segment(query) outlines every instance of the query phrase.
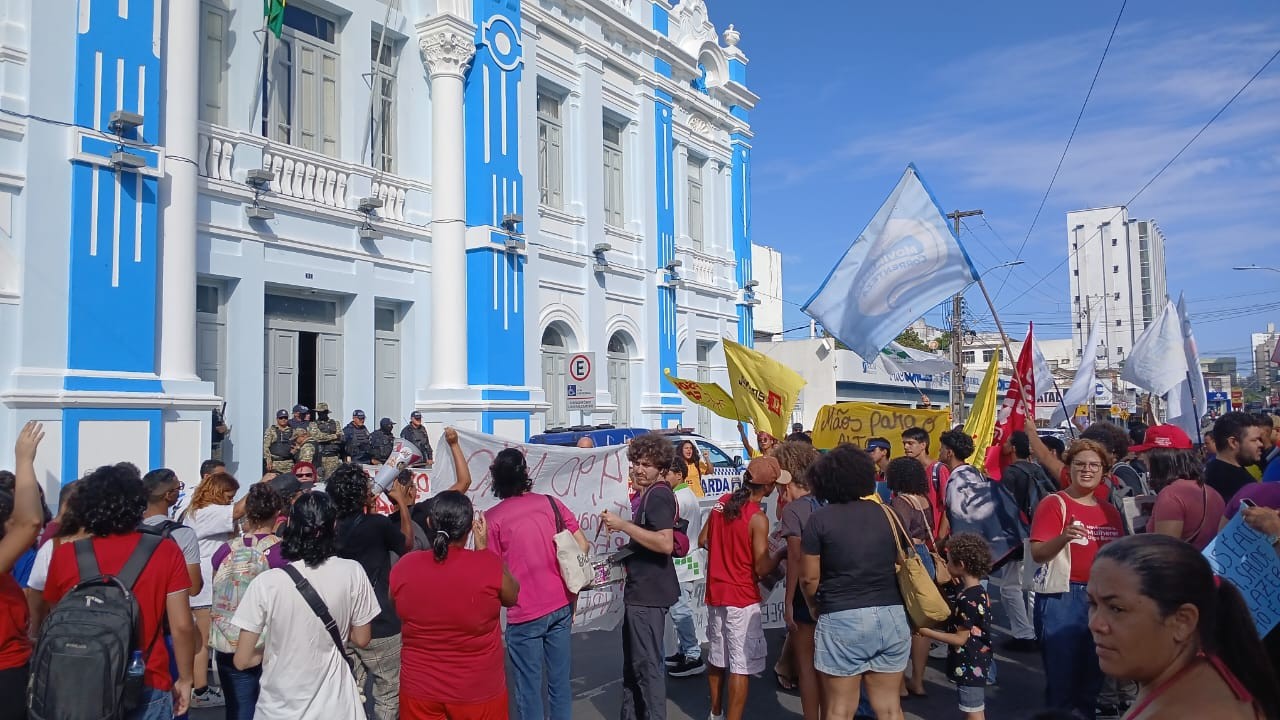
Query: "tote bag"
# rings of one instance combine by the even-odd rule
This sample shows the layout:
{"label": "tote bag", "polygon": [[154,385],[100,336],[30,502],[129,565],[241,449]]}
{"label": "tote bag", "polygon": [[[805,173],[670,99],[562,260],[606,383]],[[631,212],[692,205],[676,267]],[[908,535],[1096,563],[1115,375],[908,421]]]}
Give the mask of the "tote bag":
{"label": "tote bag", "polygon": [[[1070,587],[1071,561],[1069,544],[1051,559],[1042,564],[1035,563],[1031,555],[1031,540],[1023,540],[1024,548],[1024,587],[1036,593],[1063,593],[1068,591]],[[1062,507],[1064,530],[1068,521],[1066,504],[1058,492],[1052,495]]]}
{"label": "tote bag", "polygon": [[553,537],[560,574],[568,590],[576,594],[593,582],[595,570],[591,559],[581,548],[573,533],[568,531],[554,499],[547,496],[556,522],[557,532]]}
{"label": "tote bag", "polygon": [[935,627],[947,621],[951,613],[934,580],[915,551],[905,540],[908,536],[895,511],[882,505],[881,509],[886,513],[898,552],[897,580],[906,610],[913,626],[918,628]]}

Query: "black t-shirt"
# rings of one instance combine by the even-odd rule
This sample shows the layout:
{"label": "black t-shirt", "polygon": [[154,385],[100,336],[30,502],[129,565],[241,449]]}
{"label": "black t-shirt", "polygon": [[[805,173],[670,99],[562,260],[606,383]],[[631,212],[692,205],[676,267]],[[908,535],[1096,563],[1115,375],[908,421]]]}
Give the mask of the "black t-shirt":
{"label": "black t-shirt", "polygon": [[401,624],[389,595],[389,575],[391,567],[390,553],[405,554],[405,539],[398,526],[393,524],[387,517],[375,513],[340,520],[337,525],[337,553],[339,557],[355,560],[364,568],[374,589],[381,611],[371,624],[372,637],[385,638],[401,633]]}
{"label": "black t-shirt", "polygon": [[1204,477],[1205,484],[1214,489],[1224,498],[1231,498],[1242,488],[1257,481],[1248,471],[1239,466],[1228,463],[1215,457],[1206,466]]}
{"label": "black t-shirt", "polygon": [[894,573],[899,551],[895,539],[896,529],[892,529],[881,505],[872,501],[856,500],[852,502],[827,505],[815,511],[803,531],[802,548],[805,554],[820,556],[821,569],[816,601],[820,615],[853,609],[904,604]]}
{"label": "black t-shirt", "polygon": [[[624,603],[630,605],[667,608],[674,605],[679,595],[679,585],[671,556],[653,551],[632,540],[627,547],[633,552],[624,561],[627,573],[624,589]],[[677,511],[677,503],[673,490],[664,483],[656,483],[647,490],[638,502],[633,521],[646,530],[655,531],[673,529]]]}
{"label": "black t-shirt", "polygon": [[949,646],[948,659],[948,678],[957,685],[985,687],[990,673],[992,658],[990,603],[987,593],[980,584],[970,588],[958,589],[953,601],[953,613],[949,623],[950,633],[969,629],[969,636],[962,646]]}

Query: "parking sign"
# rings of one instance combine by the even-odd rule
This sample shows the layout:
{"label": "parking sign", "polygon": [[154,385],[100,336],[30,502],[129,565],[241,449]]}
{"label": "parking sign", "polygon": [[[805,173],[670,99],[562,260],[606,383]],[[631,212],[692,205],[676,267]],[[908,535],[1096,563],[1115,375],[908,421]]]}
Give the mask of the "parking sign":
{"label": "parking sign", "polygon": [[567,409],[576,410],[590,411],[595,409],[595,387],[593,377],[595,360],[594,353],[578,353],[571,356],[568,361],[568,373],[570,382],[566,386]]}

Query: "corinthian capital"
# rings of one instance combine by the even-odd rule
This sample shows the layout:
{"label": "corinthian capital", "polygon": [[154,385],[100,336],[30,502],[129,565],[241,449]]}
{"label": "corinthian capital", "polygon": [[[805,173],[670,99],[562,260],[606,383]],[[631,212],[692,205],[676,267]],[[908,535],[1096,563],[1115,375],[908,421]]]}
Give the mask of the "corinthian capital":
{"label": "corinthian capital", "polygon": [[417,25],[420,49],[426,67],[431,77],[444,76],[462,77],[475,53],[475,26],[467,21],[452,15],[437,15]]}

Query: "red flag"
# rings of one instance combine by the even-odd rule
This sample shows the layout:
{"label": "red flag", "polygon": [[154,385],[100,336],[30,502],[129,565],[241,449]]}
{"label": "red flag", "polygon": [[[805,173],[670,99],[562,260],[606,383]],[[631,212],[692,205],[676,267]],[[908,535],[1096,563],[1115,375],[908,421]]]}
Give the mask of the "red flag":
{"label": "red flag", "polygon": [[1000,479],[1004,465],[1002,449],[1014,431],[1024,430],[1029,416],[1033,427],[1035,410],[1034,343],[1033,327],[1029,325],[1028,332],[1017,361],[1013,380],[997,413],[997,422],[992,443],[987,452],[985,462],[987,473],[994,479]]}
{"label": "red flag", "polygon": [[1278,365],[1280,365],[1280,340],[1277,340],[1272,353],[1270,360],[1271,363]]}

